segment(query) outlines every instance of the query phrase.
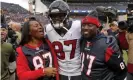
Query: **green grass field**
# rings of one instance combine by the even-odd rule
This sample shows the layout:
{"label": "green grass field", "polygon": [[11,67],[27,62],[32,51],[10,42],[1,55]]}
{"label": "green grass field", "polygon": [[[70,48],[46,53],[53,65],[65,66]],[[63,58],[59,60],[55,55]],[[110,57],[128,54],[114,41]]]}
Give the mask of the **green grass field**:
{"label": "green grass field", "polygon": [[127,53],[124,49],[123,51],[123,57],[126,64],[127,64],[128,56],[127,58]]}

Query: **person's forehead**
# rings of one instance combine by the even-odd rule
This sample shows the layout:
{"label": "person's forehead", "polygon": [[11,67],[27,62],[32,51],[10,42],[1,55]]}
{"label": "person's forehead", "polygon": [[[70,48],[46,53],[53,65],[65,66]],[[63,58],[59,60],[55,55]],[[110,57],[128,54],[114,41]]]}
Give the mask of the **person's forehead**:
{"label": "person's forehead", "polygon": [[29,24],[32,25],[39,24],[39,22],[37,21],[30,21]]}
{"label": "person's forehead", "polygon": [[117,27],[117,25],[113,24],[112,23],[111,27]]}

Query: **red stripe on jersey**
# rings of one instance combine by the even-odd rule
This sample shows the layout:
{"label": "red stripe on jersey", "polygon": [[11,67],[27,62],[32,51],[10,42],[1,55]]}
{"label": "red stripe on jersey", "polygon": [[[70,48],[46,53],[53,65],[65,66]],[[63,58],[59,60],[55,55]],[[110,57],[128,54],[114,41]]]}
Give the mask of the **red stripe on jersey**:
{"label": "red stripe on jersey", "polygon": [[128,66],[128,72],[133,73],[133,64],[129,63],[128,64],[127,68]]}
{"label": "red stripe on jersey", "polygon": [[[47,39],[46,40],[51,50],[51,51],[53,58],[54,63],[53,61],[54,64],[54,66],[58,71],[58,66],[57,57],[53,47],[52,46],[51,42]],[[56,76],[56,80],[59,80],[59,73],[57,72]]]}
{"label": "red stripe on jersey", "polygon": [[113,53],[113,52],[112,48],[108,47],[106,50],[105,57],[106,62],[110,59]]}

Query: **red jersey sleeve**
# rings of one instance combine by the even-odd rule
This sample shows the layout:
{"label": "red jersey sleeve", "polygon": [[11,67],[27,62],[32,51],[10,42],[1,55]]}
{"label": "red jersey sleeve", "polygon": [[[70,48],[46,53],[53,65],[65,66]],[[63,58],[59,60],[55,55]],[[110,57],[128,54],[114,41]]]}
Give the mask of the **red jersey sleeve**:
{"label": "red jersey sleeve", "polygon": [[17,57],[16,61],[17,63],[16,62],[17,66],[17,75],[19,79],[20,80],[30,80],[28,79],[33,80],[35,80],[40,77],[43,76],[44,76],[43,69],[39,69],[37,70],[31,71],[28,65],[28,64],[27,60],[22,51],[22,48],[20,47],[19,46],[16,50],[18,54]]}

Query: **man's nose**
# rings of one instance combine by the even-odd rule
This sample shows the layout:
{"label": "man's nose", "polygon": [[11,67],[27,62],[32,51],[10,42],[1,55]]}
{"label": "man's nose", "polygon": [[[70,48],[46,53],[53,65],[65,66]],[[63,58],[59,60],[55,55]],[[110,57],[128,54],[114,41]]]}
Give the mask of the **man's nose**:
{"label": "man's nose", "polygon": [[42,26],[39,26],[39,29],[42,29]]}

